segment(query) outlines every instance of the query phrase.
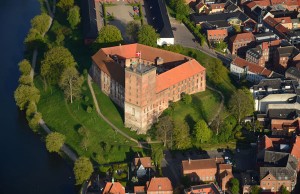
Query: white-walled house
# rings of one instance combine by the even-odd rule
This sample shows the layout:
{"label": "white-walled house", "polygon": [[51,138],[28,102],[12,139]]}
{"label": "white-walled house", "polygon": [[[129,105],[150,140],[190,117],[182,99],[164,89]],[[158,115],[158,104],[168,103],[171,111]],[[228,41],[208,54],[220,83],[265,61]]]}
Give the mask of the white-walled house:
{"label": "white-walled house", "polygon": [[231,62],[230,67],[230,72],[241,79],[241,78],[245,77],[245,79],[251,82],[257,83],[261,81],[263,79],[268,78],[272,76],[273,72],[265,68],[253,63],[247,61],[239,57],[237,57]]}

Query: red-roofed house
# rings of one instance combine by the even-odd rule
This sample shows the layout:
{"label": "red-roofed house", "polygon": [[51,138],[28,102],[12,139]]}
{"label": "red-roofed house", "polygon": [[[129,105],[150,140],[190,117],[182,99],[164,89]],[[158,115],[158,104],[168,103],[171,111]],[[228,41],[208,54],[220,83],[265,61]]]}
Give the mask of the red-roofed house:
{"label": "red-roofed house", "polygon": [[125,188],[118,182],[107,182],[104,188],[102,193],[105,194],[125,194]]}
{"label": "red-roofed house", "polygon": [[214,159],[204,159],[194,160],[188,159],[190,160],[186,160],[182,161],[182,171],[184,176],[188,176],[192,182],[198,182],[202,181],[207,182],[215,181],[216,180],[217,168],[216,160]]}
{"label": "red-roofed house", "polygon": [[221,189],[216,185],[213,183],[209,183],[211,184],[207,184],[192,186],[189,188],[184,190],[184,194],[221,194],[223,193]]}
{"label": "red-roofed house", "polygon": [[271,76],[273,73],[273,72],[265,68],[258,65],[245,60],[239,57],[235,57],[233,61],[231,62],[230,67],[230,72],[234,75],[240,77],[238,78],[243,78],[243,77],[247,80],[251,82],[258,83],[260,80],[271,77]]}
{"label": "red-roofed house", "polygon": [[139,158],[135,158],[133,163],[134,169],[136,172],[137,177],[139,178],[145,176],[147,172],[147,170],[149,174],[153,166],[152,165],[151,158],[149,157],[137,157]]}
{"label": "red-roofed house", "polygon": [[209,9],[207,5],[202,2],[199,2],[199,3],[195,5],[195,10],[196,8],[197,13],[201,14],[202,13],[208,14],[209,13]]}
{"label": "red-roofed house", "polygon": [[245,52],[248,48],[254,45],[255,41],[254,35],[250,32],[246,33],[242,33],[235,35],[234,36],[230,38],[229,45],[228,45],[232,55],[239,55]]}
{"label": "red-roofed house", "polygon": [[299,118],[298,118],[294,120],[278,119],[272,119],[271,124],[272,135],[281,135],[290,136],[298,130],[299,130]]}
{"label": "red-roofed house", "polygon": [[225,3],[220,3],[216,4],[210,4],[209,7],[209,14],[219,13],[223,12],[225,7]]}
{"label": "red-roofed house", "polygon": [[134,186],[134,193],[138,193],[157,194],[161,193],[168,194],[173,194],[173,188],[170,180],[166,177],[154,177],[149,181],[151,182],[147,181],[146,186]]}
{"label": "red-roofed house", "polygon": [[300,136],[296,136],[295,141],[292,147],[291,152],[290,154],[296,158],[298,162],[298,170],[300,170]]}
{"label": "red-roofed house", "polygon": [[230,180],[230,179],[234,178],[232,172],[232,166],[229,164],[219,164],[218,167],[218,173],[217,178],[218,176],[218,182],[222,190],[223,191],[227,190],[228,183]]}
{"label": "red-roofed house", "polygon": [[224,39],[228,36],[228,32],[227,29],[215,29],[211,30],[207,30],[207,38],[209,42],[215,42],[224,41]]}
{"label": "red-roofed house", "polygon": [[107,95],[117,104],[124,109],[124,120],[125,126],[137,131],[139,133],[145,133],[151,126],[153,122],[156,122],[159,116],[169,105],[169,101],[177,101],[181,99],[182,93],[192,94],[205,90],[206,85],[205,68],[199,64],[196,60],[186,56],[168,51],[136,43],[100,49],[96,54],[92,56],[92,66],[90,70],[90,74],[96,84],[97,83],[103,92]]}
{"label": "red-roofed house", "polygon": [[290,17],[283,17],[279,18],[274,18],[275,20],[276,21],[288,29],[290,29],[290,31],[293,27],[292,21]]}

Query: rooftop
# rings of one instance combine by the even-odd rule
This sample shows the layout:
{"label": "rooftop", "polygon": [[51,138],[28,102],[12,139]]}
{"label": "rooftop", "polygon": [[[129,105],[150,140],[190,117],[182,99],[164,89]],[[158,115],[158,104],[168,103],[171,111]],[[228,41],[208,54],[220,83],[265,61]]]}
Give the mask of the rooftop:
{"label": "rooftop", "polygon": [[215,159],[199,159],[197,160],[183,160],[182,163],[183,171],[197,170],[202,169],[215,169],[217,168]]}
{"label": "rooftop", "polygon": [[208,193],[221,194],[222,194],[222,191],[218,189],[218,187],[213,183],[209,183],[211,184],[207,184],[192,186],[189,188],[184,190],[184,193],[199,193],[204,190]]}
{"label": "rooftop", "polygon": [[212,30],[207,30],[207,34],[208,38],[210,36],[227,36],[228,34],[228,33],[227,29],[214,29]]}
{"label": "rooftop", "polygon": [[151,158],[149,157],[144,157],[140,158],[135,158],[134,161],[135,166],[137,166],[141,165],[146,168],[151,168],[152,166],[151,162]]}
{"label": "rooftop", "polygon": [[103,190],[103,194],[125,194],[125,188],[118,182],[107,182]]}
{"label": "rooftop", "polygon": [[300,79],[300,72],[298,68],[294,67],[291,67],[287,69],[285,73],[285,74],[288,79],[290,74],[291,75],[299,79]]}
{"label": "rooftop", "polygon": [[254,41],[254,37],[252,33],[250,32],[246,32],[248,33],[243,33],[237,34],[233,36],[230,38],[231,42],[235,43],[238,42],[246,42],[244,41],[249,42]]}
{"label": "rooftop", "polygon": [[245,22],[249,20],[249,17],[245,14],[239,10],[235,12],[225,13],[219,13],[207,15],[192,14],[191,17],[192,20],[196,23],[208,22],[217,21],[221,21],[228,20],[232,18],[237,18],[243,22]]}
{"label": "rooftop", "polygon": [[153,178],[152,178],[148,184],[147,192],[156,192],[173,191],[173,188],[170,180],[166,177],[155,177]]}
{"label": "rooftop", "polygon": [[292,46],[287,46],[285,47],[281,47],[277,48],[278,52],[281,58],[282,57],[288,57],[292,58],[298,54],[299,54],[299,50],[296,47]]}

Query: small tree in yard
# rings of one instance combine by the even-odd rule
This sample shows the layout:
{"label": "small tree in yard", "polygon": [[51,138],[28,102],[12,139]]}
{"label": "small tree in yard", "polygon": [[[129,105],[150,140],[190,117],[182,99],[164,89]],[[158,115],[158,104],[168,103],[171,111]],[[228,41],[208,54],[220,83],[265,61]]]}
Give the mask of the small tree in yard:
{"label": "small tree in yard", "polygon": [[171,117],[166,115],[160,118],[159,121],[156,126],[157,129],[156,134],[158,139],[162,141],[163,141],[165,147],[166,145],[167,147],[167,143],[170,139],[172,135],[173,123]]}
{"label": "small tree in yard", "polygon": [[208,142],[211,138],[212,134],[212,132],[209,128],[204,120],[200,120],[195,124],[194,129],[194,136],[196,141],[200,143]]}
{"label": "small tree in yard", "polygon": [[29,61],[25,59],[23,60],[18,64],[19,68],[19,72],[20,71],[22,75],[29,75],[31,71],[31,65]]}
{"label": "small tree in yard", "polygon": [[57,8],[58,7],[64,12],[65,12],[70,9],[70,8],[74,6],[74,0],[59,0],[57,4]]}
{"label": "small tree in yard", "polygon": [[84,157],[79,157],[75,162],[73,170],[75,175],[76,183],[76,185],[80,185],[81,184],[85,181],[89,179],[93,172],[94,171],[93,166],[91,162],[88,158]]}
{"label": "small tree in yard", "polygon": [[239,194],[239,183],[238,179],[234,178],[233,177],[230,181],[230,190],[232,194]]}
{"label": "small tree in yard", "polygon": [[61,76],[59,84],[60,88],[64,91],[65,96],[68,101],[69,99],[71,103],[73,103],[73,99],[80,98],[81,94],[81,87],[83,83],[83,77],[79,75],[79,73],[75,67],[67,67],[63,72]]}
{"label": "small tree in yard", "polygon": [[285,186],[281,186],[280,190],[280,194],[290,194],[290,193]]}
{"label": "small tree in yard", "polygon": [[192,100],[192,96],[188,94],[184,93],[182,96],[182,101],[186,104],[191,104]]}
{"label": "small tree in yard", "polygon": [[116,27],[112,25],[106,25],[100,29],[99,34],[97,38],[94,43],[93,47],[94,51],[98,51],[98,49],[105,47],[116,46],[123,42],[123,38],[119,29]]}
{"label": "small tree in yard", "polygon": [[140,28],[140,24],[135,21],[132,21],[128,23],[126,27],[126,32],[127,36],[130,36],[128,37],[132,40],[131,41],[137,42],[138,34]]}
{"label": "small tree in yard", "polygon": [[189,130],[189,127],[185,121],[184,123],[180,123],[180,124],[174,127],[173,132],[173,138],[174,144],[176,148],[177,149],[181,150],[190,148],[192,146],[191,141]]}
{"label": "small tree in yard", "polygon": [[158,168],[162,167],[159,165],[161,165],[161,161],[163,157],[163,147],[164,146],[158,145],[154,147],[152,147],[151,152],[151,156],[154,162],[156,167]]}
{"label": "small tree in yard", "polygon": [[65,137],[64,135],[57,132],[53,132],[53,133],[48,134],[46,138],[46,147],[49,152],[59,152],[65,141]]}
{"label": "small tree in yard", "polygon": [[78,133],[82,136],[81,144],[80,142],[81,147],[85,149],[86,152],[88,147],[88,146],[90,142],[89,139],[90,141],[89,135],[90,137],[90,132],[87,128],[83,127],[81,127],[78,129]]}
{"label": "small tree in yard", "polygon": [[255,185],[256,186],[251,186],[251,189],[250,194],[260,194],[262,190],[259,186]]}

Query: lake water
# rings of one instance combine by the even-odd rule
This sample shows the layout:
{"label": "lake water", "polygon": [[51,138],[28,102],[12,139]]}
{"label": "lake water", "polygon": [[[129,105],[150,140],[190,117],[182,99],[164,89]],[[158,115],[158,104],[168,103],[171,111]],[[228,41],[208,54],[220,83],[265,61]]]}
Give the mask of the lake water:
{"label": "lake water", "polygon": [[46,149],[44,143],[39,135],[34,134],[28,126],[25,117],[18,109],[15,104],[13,97],[13,93],[18,84],[18,80],[19,74],[17,64],[23,57],[24,46],[23,41],[30,27],[30,19],[40,12],[40,6],[38,0],[0,0],[0,22],[2,27],[0,27],[0,68],[0,119],[1,123],[0,144],[0,194],[72,194],[77,192],[74,186],[74,179],[72,171],[72,166],[56,154],[49,154]]}

